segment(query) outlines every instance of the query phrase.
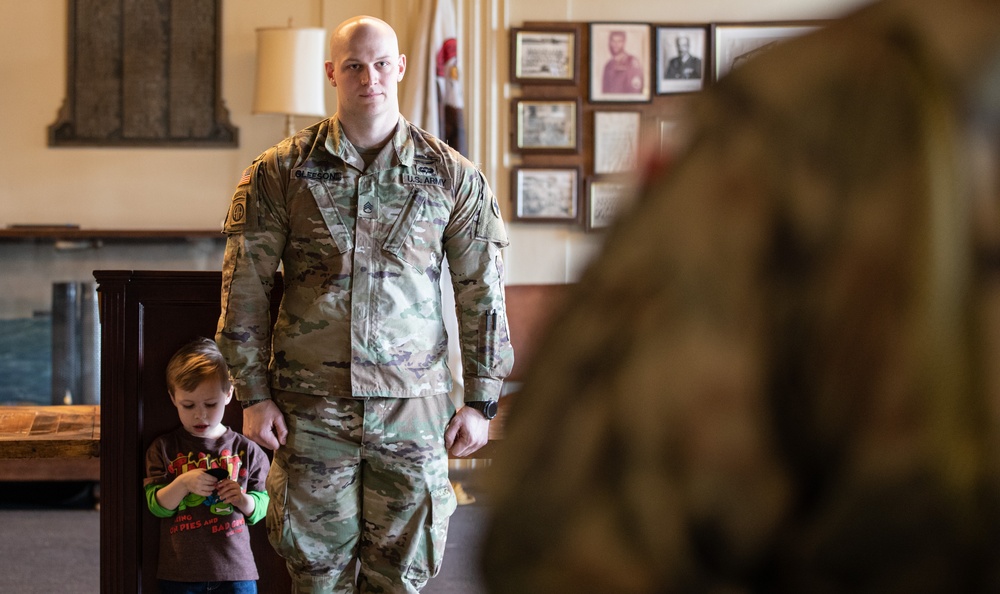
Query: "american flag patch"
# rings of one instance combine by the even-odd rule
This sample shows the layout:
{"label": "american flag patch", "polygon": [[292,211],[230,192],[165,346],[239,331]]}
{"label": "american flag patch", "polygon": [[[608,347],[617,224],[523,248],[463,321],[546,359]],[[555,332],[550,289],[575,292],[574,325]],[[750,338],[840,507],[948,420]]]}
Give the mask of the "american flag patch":
{"label": "american flag patch", "polygon": [[245,169],[239,181],[238,186],[241,186],[249,183],[251,178],[251,172],[252,166]]}

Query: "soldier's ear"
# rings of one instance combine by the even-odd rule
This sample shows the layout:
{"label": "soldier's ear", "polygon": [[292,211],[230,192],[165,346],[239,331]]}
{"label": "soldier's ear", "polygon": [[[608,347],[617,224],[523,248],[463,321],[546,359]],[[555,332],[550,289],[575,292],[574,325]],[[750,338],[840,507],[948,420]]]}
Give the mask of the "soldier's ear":
{"label": "soldier's ear", "polygon": [[334,66],[331,61],[326,61],[324,65],[327,78],[330,83],[332,87],[336,87],[335,75]]}

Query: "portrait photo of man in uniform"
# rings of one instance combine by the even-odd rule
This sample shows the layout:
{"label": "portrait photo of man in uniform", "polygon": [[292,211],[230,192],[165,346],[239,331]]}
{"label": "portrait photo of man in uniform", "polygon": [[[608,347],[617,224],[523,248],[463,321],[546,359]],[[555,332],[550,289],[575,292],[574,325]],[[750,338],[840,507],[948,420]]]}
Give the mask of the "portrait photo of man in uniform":
{"label": "portrait photo of man in uniform", "polygon": [[706,31],[703,27],[657,27],[656,33],[657,49],[657,94],[664,94],[697,91],[703,87]]}
{"label": "portrait photo of man in uniform", "polygon": [[591,82],[590,101],[636,102],[650,100],[650,29],[649,25],[616,23],[592,23],[590,30]]}

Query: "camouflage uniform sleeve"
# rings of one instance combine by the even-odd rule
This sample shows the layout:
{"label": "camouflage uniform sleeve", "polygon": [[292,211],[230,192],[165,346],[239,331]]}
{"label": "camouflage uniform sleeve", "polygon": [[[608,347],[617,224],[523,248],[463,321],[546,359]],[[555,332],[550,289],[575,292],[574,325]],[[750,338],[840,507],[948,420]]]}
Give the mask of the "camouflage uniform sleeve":
{"label": "camouflage uniform sleeve", "polygon": [[461,182],[456,185],[456,210],[446,230],[444,248],[447,256],[455,293],[463,367],[465,401],[498,399],[503,379],[508,375],[513,364],[513,352],[509,338],[503,287],[504,272],[501,249],[509,244],[497,201],[480,171],[470,168],[462,173]]}
{"label": "camouflage uniform sleeve", "polygon": [[215,338],[230,367],[238,399],[242,401],[270,398],[268,375],[271,342],[270,293],[286,240],[287,218],[283,201],[286,176],[280,172],[275,148],[260,157],[245,171],[232,200],[224,230],[228,235],[223,264],[221,313]]}

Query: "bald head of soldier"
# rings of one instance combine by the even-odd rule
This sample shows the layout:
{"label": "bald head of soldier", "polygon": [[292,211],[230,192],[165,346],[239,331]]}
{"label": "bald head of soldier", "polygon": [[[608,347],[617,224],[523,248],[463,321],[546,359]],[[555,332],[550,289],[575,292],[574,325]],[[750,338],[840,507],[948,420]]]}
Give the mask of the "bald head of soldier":
{"label": "bald head of soldier", "polygon": [[337,117],[349,139],[357,145],[368,147],[385,141],[395,128],[399,117],[398,84],[403,78],[407,59],[399,52],[397,36],[392,27],[382,20],[369,16],[358,16],[347,20],[336,27],[331,36],[330,45],[330,59],[325,63],[327,78],[337,91]]}

